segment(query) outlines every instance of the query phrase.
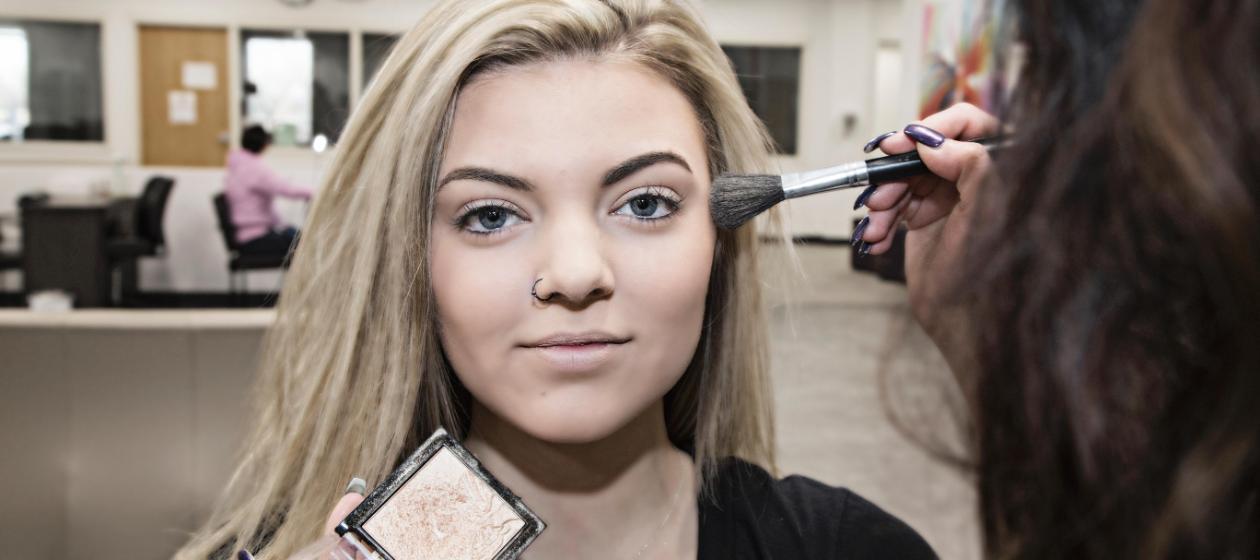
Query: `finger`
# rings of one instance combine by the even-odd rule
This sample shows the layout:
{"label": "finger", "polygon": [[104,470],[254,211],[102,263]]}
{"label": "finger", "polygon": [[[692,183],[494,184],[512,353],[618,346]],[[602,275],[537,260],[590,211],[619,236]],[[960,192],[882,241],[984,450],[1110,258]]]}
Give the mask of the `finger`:
{"label": "finger", "polygon": [[883,240],[895,227],[899,223],[904,212],[912,197],[906,196],[893,209],[877,212],[872,212],[869,216],[869,221],[862,233],[862,240],[873,245]]}
{"label": "finger", "polygon": [[952,188],[939,188],[934,190],[925,197],[916,197],[903,215],[907,227],[912,230],[918,229],[944,218],[950,214],[958,203],[959,197],[958,191]]}
{"label": "finger", "polygon": [[969,103],[958,103],[944,110],[924,118],[920,123],[939,132],[948,138],[968,140],[973,140],[994,135],[999,131],[1000,124],[996,117]]}
{"label": "finger", "polygon": [[335,534],[335,529],[340,522],[363,501],[364,496],[355,492],[349,492],[343,496],[333,509],[326,522],[324,534]]}
{"label": "finger", "polygon": [[980,177],[987,173],[991,164],[991,160],[986,148],[976,143],[951,140],[947,140],[937,148],[922,144],[918,144],[918,152],[924,163],[933,174],[940,178],[957,185],[960,195],[965,198],[969,197]]}
{"label": "finger", "polygon": [[903,131],[899,130],[880,140],[878,146],[879,149],[886,154],[893,155],[911,151],[914,147],[914,142],[905,135]]}
{"label": "finger", "polygon": [[[1000,129],[1000,123],[995,117],[968,103],[960,103],[911,124],[919,124],[931,128],[947,138],[970,140],[996,135]],[[907,152],[914,148],[917,143],[902,131],[881,141],[880,146],[885,153],[894,154]]]}
{"label": "finger", "polygon": [[907,182],[895,182],[881,185],[866,199],[864,206],[872,211],[886,210],[895,206],[909,188]]}
{"label": "finger", "polygon": [[892,246],[895,241],[896,235],[889,235],[876,243],[872,244],[867,247],[867,254],[874,255],[879,255],[888,251]]}

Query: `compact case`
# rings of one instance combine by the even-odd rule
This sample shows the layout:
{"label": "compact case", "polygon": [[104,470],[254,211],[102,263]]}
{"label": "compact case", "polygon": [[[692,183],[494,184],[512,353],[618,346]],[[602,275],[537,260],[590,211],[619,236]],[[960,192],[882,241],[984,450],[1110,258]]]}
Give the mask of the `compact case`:
{"label": "compact case", "polygon": [[443,429],[439,428],[424,444],[367,496],[335,529],[363,558],[390,560],[430,560],[434,559],[503,560],[515,559],[545,528],[544,522],[515,495],[488,472],[473,455]]}

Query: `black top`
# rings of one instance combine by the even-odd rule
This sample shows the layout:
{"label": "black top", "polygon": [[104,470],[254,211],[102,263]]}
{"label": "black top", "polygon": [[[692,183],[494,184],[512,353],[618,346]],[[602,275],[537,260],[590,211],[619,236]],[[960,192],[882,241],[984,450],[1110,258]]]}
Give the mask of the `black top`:
{"label": "black top", "polygon": [[847,489],[832,487],[806,477],[792,476],[777,481],[758,466],[734,458],[723,461],[711,482],[710,495],[701,498],[699,505],[699,559],[770,559],[797,560],[820,559],[886,559],[909,560],[937,558],[930,546],[907,524]]}
{"label": "black top", "polygon": [[[868,560],[935,560],[937,556],[923,539],[905,523],[849,490],[830,486],[803,476],[791,476],[777,481],[759,466],[734,458],[721,461],[707,493],[699,499],[698,559],[703,560]],[[233,560],[236,550],[230,540],[210,555],[210,560]],[[260,550],[270,539],[272,534],[269,530],[251,550]]]}

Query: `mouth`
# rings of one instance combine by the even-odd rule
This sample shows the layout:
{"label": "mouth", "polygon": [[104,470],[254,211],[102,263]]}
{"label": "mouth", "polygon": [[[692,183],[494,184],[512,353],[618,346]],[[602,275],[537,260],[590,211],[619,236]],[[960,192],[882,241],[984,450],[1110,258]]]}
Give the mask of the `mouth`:
{"label": "mouth", "polygon": [[619,350],[633,338],[616,336],[605,333],[591,333],[569,334],[565,333],[549,336],[540,340],[523,346],[530,349],[553,371],[560,372],[588,374],[599,370],[603,367],[612,363],[620,354]]}
{"label": "mouth", "polygon": [[633,338],[617,336],[605,333],[592,332],[590,333],[563,333],[552,335],[538,341],[523,345],[530,348],[554,348],[558,349],[571,348],[580,348],[586,346],[617,344],[623,344],[629,342]]}

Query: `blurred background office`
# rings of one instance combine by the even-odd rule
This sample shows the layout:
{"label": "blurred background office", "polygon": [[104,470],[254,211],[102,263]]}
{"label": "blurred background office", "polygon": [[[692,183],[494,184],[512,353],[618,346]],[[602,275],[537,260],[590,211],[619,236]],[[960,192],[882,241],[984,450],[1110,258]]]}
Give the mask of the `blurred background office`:
{"label": "blurred background office", "polygon": [[[262,334],[271,320],[286,262],[283,252],[261,255],[243,249],[227,187],[227,160],[254,124],[270,132],[271,144],[255,157],[282,183],[317,189],[330,164],[343,125],[400,33],[425,14],[427,0],[1,0],[0,5],[0,395],[0,473],[13,489],[0,508],[0,535],[18,558],[163,558],[204,517],[227,474],[247,411],[244,404]],[[849,250],[857,192],[839,192],[790,203],[788,227],[802,258],[804,278],[792,297],[771,297],[782,468],[853,488],[912,523],[945,558],[977,558],[980,544],[967,478],[904,437],[881,406],[890,381],[941,408],[938,374],[899,376],[897,371],[945,373],[926,343],[919,359],[888,365],[879,356],[892,340],[914,345],[922,335],[906,324],[898,258],[858,259]],[[868,138],[961,99],[988,106],[1002,91],[1000,77],[987,75],[996,13],[981,0],[701,0],[694,2],[733,62],[750,103],[778,144],[777,164],[784,173],[857,159]],[[301,197],[274,200],[277,221],[301,229],[308,203]]]}

